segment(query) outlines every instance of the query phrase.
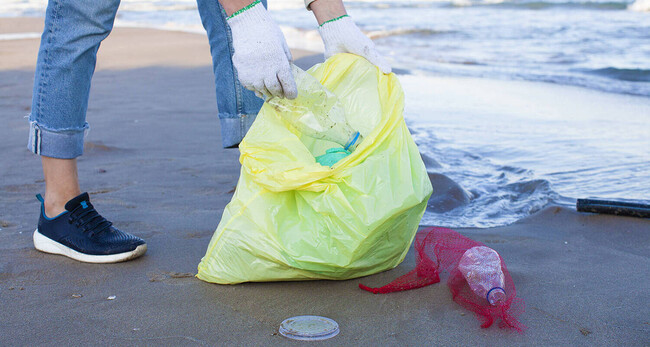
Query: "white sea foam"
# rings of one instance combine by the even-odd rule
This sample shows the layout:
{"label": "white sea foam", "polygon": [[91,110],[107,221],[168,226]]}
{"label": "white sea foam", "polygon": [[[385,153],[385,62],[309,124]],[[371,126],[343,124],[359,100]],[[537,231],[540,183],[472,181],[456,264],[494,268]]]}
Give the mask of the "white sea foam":
{"label": "white sea foam", "polygon": [[158,11],[178,11],[193,10],[197,9],[196,1],[184,1],[180,0],[176,3],[165,3],[146,1],[136,1],[132,0],[130,1],[122,1],[120,6],[120,10],[125,11],[139,12]]}
{"label": "white sea foam", "polygon": [[148,28],[160,30],[175,31],[185,32],[197,34],[206,35],[205,30],[201,24],[202,23],[188,24],[183,24],[171,22],[160,22],[156,23],[148,22],[142,22],[130,20],[121,19],[117,18],[115,24],[116,27],[129,28]]}
{"label": "white sea foam", "polygon": [[0,41],[16,40],[29,39],[37,39],[41,37],[41,33],[39,32],[26,32],[22,33],[14,33],[0,34]]}
{"label": "white sea foam", "polygon": [[451,4],[455,6],[462,7],[476,5],[485,5],[500,4],[506,2],[503,0],[478,0],[480,1],[472,0],[451,0]]}
{"label": "white sea foam", "polygon": [[633,11],[640,12],[650,12],[650,0],[636,0],[635,2],[628,6],[628,9]]}

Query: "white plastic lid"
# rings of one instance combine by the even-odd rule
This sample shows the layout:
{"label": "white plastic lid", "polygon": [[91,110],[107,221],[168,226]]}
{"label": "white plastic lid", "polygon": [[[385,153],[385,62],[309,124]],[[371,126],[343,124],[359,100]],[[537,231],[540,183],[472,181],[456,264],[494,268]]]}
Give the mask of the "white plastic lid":
{"label": "white plastic lid", "polygon": [[336,336],[339,332],[339,325],[333,320],[325,317],[308,315],[306,316],[298,316],[286,319],[280,324],[279,332],[281,335],[291,339],[298,340],[315,341],[328,339]]}

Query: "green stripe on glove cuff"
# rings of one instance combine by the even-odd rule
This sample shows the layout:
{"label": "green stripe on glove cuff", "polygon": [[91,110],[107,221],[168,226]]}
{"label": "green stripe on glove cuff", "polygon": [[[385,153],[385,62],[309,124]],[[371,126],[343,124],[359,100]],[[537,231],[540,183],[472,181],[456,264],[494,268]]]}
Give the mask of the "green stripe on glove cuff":
{"label": "green stripe on glove cuff", "polygon": [[258,4],[261,3],[261,0],[255,0],[254,2],[235,12],[226,19],[228,20],[248,10]]}
{"label": "green stripe on glove cuff", "polygon": [[348,17],[350,16],[346,14],[336,18],[328,20],[322,23],[319,27],[321,27],[326,24],[329,23],[339,20],[346,17]]}

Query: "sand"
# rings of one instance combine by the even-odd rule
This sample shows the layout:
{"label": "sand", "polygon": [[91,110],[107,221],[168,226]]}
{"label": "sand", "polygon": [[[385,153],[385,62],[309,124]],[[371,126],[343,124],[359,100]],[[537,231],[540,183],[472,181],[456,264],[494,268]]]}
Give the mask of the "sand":
{"label": "sand", "polygon": [[[481,329],[473,315],[453,302],[444,283],[408,292],[374,296],[357,288],[359,282],[373,286],[385,284],[415,266],[412,252],[397,269],[358,280],[243,284],[229,287],[205,283],[192,277],[239,177],[238,151],[221,149],[207,39],[200,35],[154,30],[117,28],[101,47],[87,118],[91,125],[84,156],[79,159],[82,188],[90,192],[94,204],[119,227],[146,239],[150,248],[144,257],[127,263],[108,265],[85,264],[35,251],[30,238],[37,222],[38,204],[33,195],[44,190],[39,159],[26,149],[31,88],[38,39],[0,41],[0,153],[0,340],[3,345],[295,345],[276,333],[281,320],[296,315],[311,314],[328,316],[340,323],[341,334],[321,345],[650,345],[649,221],[635,218],[579,214],[569,209],[554,206],[510,226],[487,229],[458,229],[462,234],[482,242],[500,252],[507,263],[520,295],[528,306],[521,319],[530,329],[523,335],[496,328]],[[0,32],[38,32],[41,26],[39,19],[0,19]],[[304,66],[319,60],[314,56],[298,61]],[[295,51],[296,58],[308,53]]]}

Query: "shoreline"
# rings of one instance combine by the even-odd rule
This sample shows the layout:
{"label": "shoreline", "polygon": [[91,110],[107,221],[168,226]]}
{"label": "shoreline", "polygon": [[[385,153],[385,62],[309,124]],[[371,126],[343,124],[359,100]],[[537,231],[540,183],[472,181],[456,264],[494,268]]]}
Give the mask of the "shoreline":
{"label": "shoreline", "polygon": [[[357,289],[359,282],[371,286],[384,285],[415,267],[413,248],[404,262],[395,269],[364,278],[346,281],[251,283],[233,286],[210,285],[193,277],[226,204],[230,201],[239,175],[238,150],[221,148],[214,92],[214,80],[207,40],[199,35],[147,29],[116,28],[102,46],[91,92],[88,120],[91,126],[84,155],[78,160],[82,187],[91,193],[93,204],[119,228],[146,239],[149,249],[147,255],[130,262],[107,265],[86,264],[36,251],[31,243],[40,204],[33,196],[44,189],[39,159],[25,148],[28,125],[23,116],[29,113],[37,39],[0,41],[0,148],[4,152],[0,160],[0,300],[3,304],[0,333],[7,344],[130,344],[287,345],[293,342],[277,335],[277,328],[285,318],[305,314],[323,315],[338,321],[342,333],[322,344],[334,345],[614,345],[647,345],[649,331],[647,306],[639,304],[650,300],[650,279],[638,275],[650,267],[648,232],[650,221],[637,218],[582,214],[566,208],[552,206],[508,226],[483,229],[457,227],[458,231],[493,248],[503,256],[520,295],[528,307],[519,319],[530,328],[523,334],[513,334],[496,328],[482,329],[472,314],[453,302],[445,283],[406,292],[376,296]],[[9,22],[0,17],[0,34]],[[460,89],[464,80],[455,80]]]}

